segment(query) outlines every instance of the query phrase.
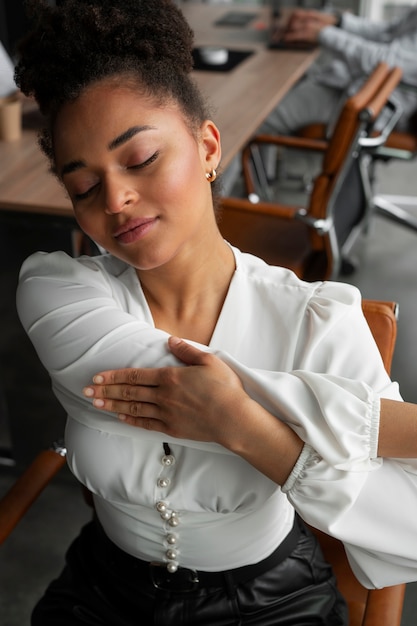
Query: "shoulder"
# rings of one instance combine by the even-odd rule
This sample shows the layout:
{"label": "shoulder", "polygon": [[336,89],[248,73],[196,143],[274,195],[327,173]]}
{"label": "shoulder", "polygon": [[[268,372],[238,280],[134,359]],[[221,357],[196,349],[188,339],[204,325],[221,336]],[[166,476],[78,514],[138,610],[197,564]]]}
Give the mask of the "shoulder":
{"label": "shoulder", "polygon": [[342,306],[357,306],[361,301],[361,294],[357,288],[349,284],[329,281],[306,282],[297,277],[295,273],[286,268],[269,265],[255,256],[237,251],[237,271],[240,275],[242,280],[251,291],[256,291],[259,296],[267,296],[268,300],[272,299],[282,303],[286,306],[293,300],[297,308],[302,307],[306,308],[313,307],[328,306],[332,303],[338,303]]}
{"label": "shoulder", "polygon": [[37,252],[26,259],[21,268],[16,296],[16,302],[19,314],[23,315],[35,306],[45,314],[50,310],[65,304],[71,304],[75,306],[81,302],[96,301],[98,306],[103,300],[124,303],[130,298],[129,294],[136,279],[136,275],[129,266],[108,254],[92,257],[84,257],[74,258],[61,251],[50,253]]}
{"label": "shoulder", "polygon": [[47,278],[51,280],[72,281],[76,282],[85,280],[89,278],[98,280],[105,277],[119,277],[129,268],[126,264],[111,256],[106,254],[93,257],[84,256],[76,258],[71,257],[67,253],[60,251],[50,253],[40,252],[34,253],[24,261],[21,268],[19,278],[20,282],[30,279],[39,278]]}

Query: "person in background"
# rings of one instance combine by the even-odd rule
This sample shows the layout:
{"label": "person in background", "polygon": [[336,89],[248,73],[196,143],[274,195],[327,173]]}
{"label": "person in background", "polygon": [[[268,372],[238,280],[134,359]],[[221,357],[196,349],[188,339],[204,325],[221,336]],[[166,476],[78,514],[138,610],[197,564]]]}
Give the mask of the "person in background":
{"label": "person in background", "polygon": [[40,144],[71,200],[79,227],[107,253],[74,259],[63,252],[34,254],[23,263],[17,295],[19,317],[52,381],[53,390],[68,414],[65,436],[68,463],[76,478],[92,492],[95,515],[68,549],[64,571],[49,586],[32,613],[32,626],[101,624],[106,626],[161,625],[347,625],[348,615],[333,574],[302,518],[344,540],[357,576],[369,587],[417,578],[415,530],[417,466],[417,442],[408,434],[416,427],[415,407],[402,402],[397,384],[389,378],[362,311],[359,290],[340,283],[304,283],[285,268],[273,267],[230,246],[221,236],[216,222],[216,178],[221,159],[221,136],[191,78],[193,36],[180,10],[170,0],[69,0],[53,8],[45,0],[29,0],[33,26],[20,47],[15,79],[24,94],[35,97],[47,121]]}
{"label": "person in background", "polygon": [[391,67],[398,66],[403,70],[403,80],[393,94],[403,111],[398,127],[406,130],[417,107],[417,6],[412,7],[401,17],[389,22],[377,22],[345,12],[339,14],[310,10],[296,9],[291,15],[283,39],[289,42],[305,41],[319,44],[323,53],[307,73],[294,87],[263,123],[260,132],[271,134],[290,134],[310,123],[329,123],[345,99],[357,90],[360,85],[372,72],[378,63],[384,61]]}

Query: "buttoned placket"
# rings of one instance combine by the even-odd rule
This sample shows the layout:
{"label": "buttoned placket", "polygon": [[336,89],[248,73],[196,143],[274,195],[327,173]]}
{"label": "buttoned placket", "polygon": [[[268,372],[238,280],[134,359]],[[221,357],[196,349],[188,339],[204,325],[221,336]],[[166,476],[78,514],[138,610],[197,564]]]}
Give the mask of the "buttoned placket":
{"label": "buttoned placket", "polygon": [[171,573],[176,572],[179,566],[178,558],[179,554],[179,547],[178,543],[179,539],[178,533],[176,530],[180,524],[180,520],[179,513],[170,506],[169,499],[169,487],[171,486],[174,472],[175,458],[170,449],[168,444],[164,443],[164,454],[161,459],[161,471],[157,479],[158,497],[155,507],[164,523],[165,533],[163,544],[164,556],[164,562],[166,562],[167,570]]}

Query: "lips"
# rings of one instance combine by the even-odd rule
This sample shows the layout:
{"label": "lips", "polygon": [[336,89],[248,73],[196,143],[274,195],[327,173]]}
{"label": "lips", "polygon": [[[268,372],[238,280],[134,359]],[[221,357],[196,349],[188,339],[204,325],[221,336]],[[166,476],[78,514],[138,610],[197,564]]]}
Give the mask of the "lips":
{"label": "lips", "polygon": [[130,220],[117,229],[113,234],[113,237],[117,239],[121,243],[128,244],[136,241],[142,238],[156,223],[156,218],[142,218],[138,219]]}

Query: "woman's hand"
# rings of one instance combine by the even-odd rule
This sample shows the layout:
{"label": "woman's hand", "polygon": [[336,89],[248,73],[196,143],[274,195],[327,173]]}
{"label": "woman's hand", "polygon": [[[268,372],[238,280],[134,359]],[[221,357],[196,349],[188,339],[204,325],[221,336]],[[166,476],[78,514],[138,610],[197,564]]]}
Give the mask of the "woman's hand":
{"label": "woman's hand", "polygon": [[172,353],[188,367],[147,368],[132,368],[102,372],[94,377],[94,384],[84,388],[84,395],[93,399],[94,407],[118,414],[119,419],[131,425],[160,432],[174,437],[218,443],[244,458],[257,469],[279,484],[284,484],[301,451],[303,443],[292,429],[271,414],[246,394],[239,378],[225,363],[212,354],[201,351],[181,340],[171,337],[168,344]]}
{"label": "woman's hand", "polygon": [[144,368],[130,368],[101,372],[94,377],[93,384],[82,390],[85,396],[93,398],[93,405],[97,408],[116,413],[119,419],[134,426],[157,431],[176,437],[227,444],[227,440],[235,428],[239,404],[249,399],[243,388],[239,378],[226,364],[215,356],[200,350],[181,340],[171,337],[168,344],[172,353],[188,367]]}

